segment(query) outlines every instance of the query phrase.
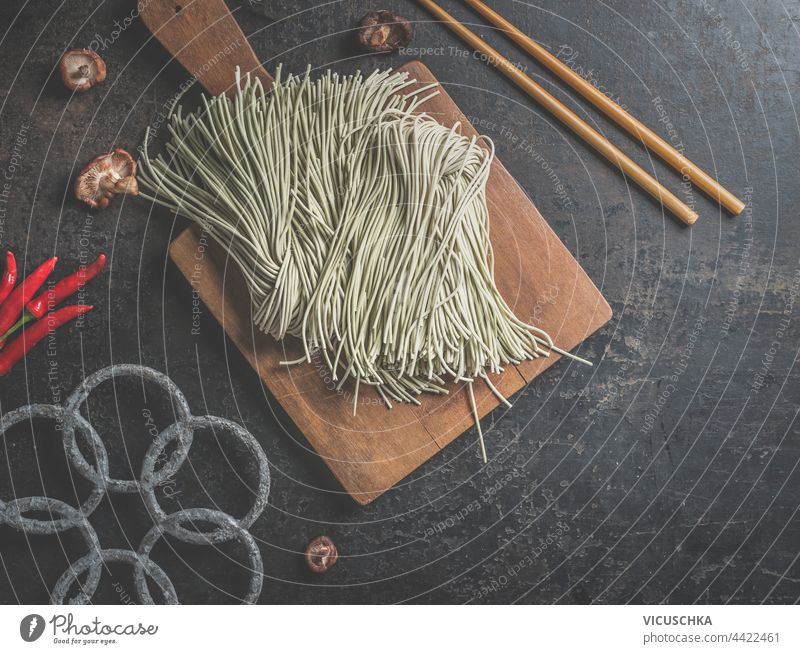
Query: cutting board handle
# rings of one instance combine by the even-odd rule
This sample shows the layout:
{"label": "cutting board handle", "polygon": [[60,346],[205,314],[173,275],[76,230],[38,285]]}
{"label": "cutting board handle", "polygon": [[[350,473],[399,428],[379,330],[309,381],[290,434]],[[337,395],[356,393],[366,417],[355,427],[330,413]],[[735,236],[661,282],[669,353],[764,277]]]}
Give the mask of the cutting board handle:
{"label": "cutting board handle", "polygon": [[267,85],[271,84],[272,78],[263,67],[244,34],[223,0],[147,0],[140,3],[140,16],[150,31],[172,56],[179,61],[190,74],[194,76],[207,91],[214,95],[231,92],[234,84],[234,70],[238,65],[243,75],[248,72],[259,78]]}

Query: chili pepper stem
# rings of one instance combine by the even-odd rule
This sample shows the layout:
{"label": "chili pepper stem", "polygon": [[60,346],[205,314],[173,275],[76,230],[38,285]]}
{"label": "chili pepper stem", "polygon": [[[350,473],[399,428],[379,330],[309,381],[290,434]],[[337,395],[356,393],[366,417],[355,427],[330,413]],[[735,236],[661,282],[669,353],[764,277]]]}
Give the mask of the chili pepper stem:
{"label": "chili pepper stem", "polygon": [[36,318],[30,312],[26,310],[21,317],[0,339],[0,349],[4,346],[7,339],[27,324]]}
{"label": "chili pepper stem", "polygon": [[76,305],[58,309],[47,315],[46,319],[36,321],[33,325],[24,331],[5,348],[0,353],[0,376],[8,374],[17,362],[23,359],[30,350],[51,333],[79,316],[91,311],[93,307],[85,305]]}
{"label": "chili pepper stem", "polygon": [[57,261],[57,257],[53,257],[40,265],[11,292],[4,303],[0,307],[0,332],[5,333],[22,316],[27,304],[42,286],[52,271]]}

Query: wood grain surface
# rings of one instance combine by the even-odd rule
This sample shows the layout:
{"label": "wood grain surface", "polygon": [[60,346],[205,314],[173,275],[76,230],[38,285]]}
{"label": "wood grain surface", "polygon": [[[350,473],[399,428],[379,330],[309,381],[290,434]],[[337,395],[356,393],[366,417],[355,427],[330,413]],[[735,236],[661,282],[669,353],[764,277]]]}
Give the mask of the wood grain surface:
{"label": "wood grain surface", "polygon": [[153,35],[179,63],[198,80],[209,93],[216,95],[228,92],[233,88],[235,68],[259,77],[267,84],[271,84],[272,77],[262,66],[246,37],[222,0],[149,0],[140,6],[140,17]]}
{"label": "wood grain surface", "polygon": [[[465,388],[453,385],[448,396],[424,396],[421,407],[400,405],[388,410],[366,391],[361,394],[357,416],[352,416],[352,388],[334,391],[322,365],[309,364],[287,369],[278,362],[298,357],[299,347],[293,338],[281,343],[254,330],[249,297],[241,275],[219,246],[205,239],[196,226],[183,232],[171,245],[170,256],[270,391],[349,494],[362,505],[374,500],[473,425]],[[519,317],[547,330],[561,348],[572,349],[611,318],[610,306],[501,163],[495,159],[487,188],[496,280],[501,293]],[[270,80],[222,0],[191,4],[176,13],[174,4],[150,1],[141,15],[158,40],[213,94],[230,90],[235,66]],[[493,382],[508,398],[559,359],[554,355],[509,368]],[[477,133],[443,88],[440,93],[423,108],[445,126],[460,122],[465,135]],[[483,384],[476,384],[474,389],[481,417],[495,409],[499,403]],[[430,71],[418,61],[400,67],[423,85],[436,80]]]}

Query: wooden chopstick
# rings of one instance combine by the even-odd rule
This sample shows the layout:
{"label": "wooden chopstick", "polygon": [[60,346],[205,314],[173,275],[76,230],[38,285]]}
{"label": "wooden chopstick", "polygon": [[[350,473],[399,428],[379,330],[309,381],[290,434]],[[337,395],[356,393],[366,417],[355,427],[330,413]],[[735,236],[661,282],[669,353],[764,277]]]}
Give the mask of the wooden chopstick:
{"label": "wooden chopstick", "polygon": [[730,212],[734,215],[740,214],[745,207],[744,203],[648,127],[630,114],[552,54],[487,5],[481,0],[464,0],[464,2],[480,14],[544,66],[579,93],[597,108],[632,135],[640,140],[645,147],[656,154]]}
{"label": "wooden chopstick", "polygon": [[697,213],[681,201],[635,162],[586,123],[581,118],[516,67],[496,50],[486,43],[481,38],[459,22],[432,0],[418,0],[418,2],[473,48],[484,55],[487,61],[498,69],[566,126],[590,145],[681,220],[688,225],[694,224],[698,217]]}

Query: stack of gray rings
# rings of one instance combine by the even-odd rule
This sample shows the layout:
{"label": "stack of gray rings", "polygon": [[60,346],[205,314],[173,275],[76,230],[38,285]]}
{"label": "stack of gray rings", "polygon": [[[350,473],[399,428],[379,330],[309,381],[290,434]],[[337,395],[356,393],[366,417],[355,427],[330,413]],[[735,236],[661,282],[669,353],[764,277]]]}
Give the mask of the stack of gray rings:
{"label": "stack of gray rings", "polygon": [[[217,545],[236,539],[245,547],[249,558],[250,580],[244,603],[255,603],[260,595],[263,579],[263,562],[255,540],[248,530],[266,508],[270,486],[269,465],[263,450],[252,435],[236,423],[212,416],[193,416],[181,391],[166,375],[147,367],[124,364],[105,368],[90,376],[60,405],[33,404],[19,408],[0,418],[0,435],[5,438],[6,431],[14,425],[27,420],[50,419],[61,423],[65,453],[71,466],[95,487],[77,509],[57,499],[43,496],[17,498],[7,502],[0,498],[0,522],[26,534],[39,535],[56,534],[71,529],[79,529],[86,543],[87,554],[70,565],[57,581],[50,594],[51,604],[88,604],[99,585],[105,563],[126,563],[133,567],[135,588],[141,603],[154,604],[147,582],[147,576],[159,587],[164,603],[179,604],[175,588],[164,570],[149,558],[152,548],[164,534],[184,542],[197,545]],[[156,487],[177,472],[187,457],[197,429],[211,429],[220,439],[224,434],[240,441],[257,460],[259,478],[253,506],[243,518],[237,519],[222,511],[204,508],[189,508],[167,515],[157,500]],[[81,413],[81,407],[93,390],[103,382],[123,376],[135,377],[158,386],[170,395],[177,421],[158,434],[148,448],[143,461],[139,480],[112,479],[109,475],[108,453],[97,432]],[[154,522],[136,551],[121,549],[102,549],[89,518],[107,493],[140,493]],[[94,454],[95,465],[88,464],[79,447],[78,436],[83,439],[83,446]],[[186,527],[200,522],[216,526],[212,531],[198,531]],[[33,512],[50,514],[50,521],[24,516]],[[80,589],[76,596],[68,599],[68,592],[77,581]],[[165,459],[165,452],[173,441],[177,444],[172,454]],[[166,461],[157,471],[156,463]],[[85,573],[85,580],[78,580]]]}

